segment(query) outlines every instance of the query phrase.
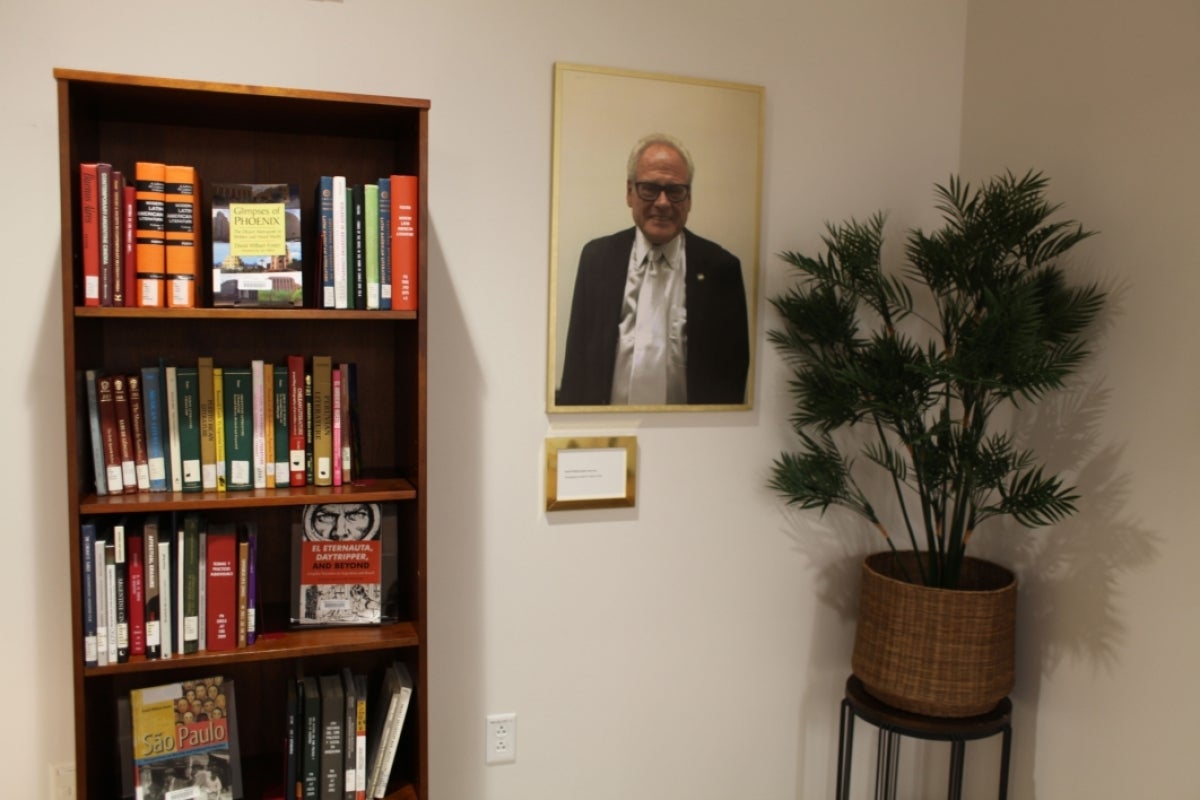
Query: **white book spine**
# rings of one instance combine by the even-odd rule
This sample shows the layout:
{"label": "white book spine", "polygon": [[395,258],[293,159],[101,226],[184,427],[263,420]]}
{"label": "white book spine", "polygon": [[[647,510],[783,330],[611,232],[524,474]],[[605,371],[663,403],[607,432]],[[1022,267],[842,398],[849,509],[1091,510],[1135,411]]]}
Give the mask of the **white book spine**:
{"label": "white book spine", "polygon": [[348,309],[348,283],[347,276],[348,264],[346,254],[347,231],[346,180],[344,176],[333,176],[333,247],[335,308],[340,309]]}
{"label": "white book spine", "polygon": [[251,362],[252,409],[252,466],[253,486],[257,489],[266,488],[267,484],[266,423],[267,422],[264,379],[264,361],[256,359]]}

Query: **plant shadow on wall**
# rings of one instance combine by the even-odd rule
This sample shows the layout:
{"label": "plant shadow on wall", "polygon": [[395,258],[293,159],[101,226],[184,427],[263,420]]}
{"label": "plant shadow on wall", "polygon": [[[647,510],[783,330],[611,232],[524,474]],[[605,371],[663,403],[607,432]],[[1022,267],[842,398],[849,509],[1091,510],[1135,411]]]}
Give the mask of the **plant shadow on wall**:
{"label": "plant shadow on wall", "polygon": [[[828,226],[822,255],[781,254],[798,276],[795,285],[771,301],[785,324],[768,335],[791,367],[792,423],[797,445],[776,458],[770,484],[794,509],[851,512],[860,525],[824,519],[857,540],[864,520],[886,550],[865,560],[852,668],[873,695],[909,711],[940,716],[966,716],[987,711],[1013,687],[1017,581],[1005,567],[966,553],[984,538],[1025,576],[1024,617],[1051,652],[1083,651],[1102,663],[1112,658],[1120,628],[1113,596],[1119,571],[1153,557],[1153,540],[1119,523],[1123,480],[1116,474],[1118,451],[1097,447],[1096,430],[1106,397],[1102,388],[1075,386],[1075,376],[1095,346],[1094,330],[1109,294],[1097,284],[1072,285],[1061,265],[1066,253],[1093,234],[1072,220],[1056,221],[1058,206],[1045,201],[1046,178],[1032,172],[1000,175],[974,189],[956,177],[935,189],[942,227],[906,234],[904,268],[892,274],[882,267],[885,215]],[[822,555],[831,566],[822,598],[845,604],[854,560]],[[1066,622],[1057,601],[1076,596],[1088,612]],[[892,607],[919,604],[916,614],[895,613]],[[1018,528],[1045,529],[1036,535],[1014,536]],[[982,617],[994,625],[980,637]]]}

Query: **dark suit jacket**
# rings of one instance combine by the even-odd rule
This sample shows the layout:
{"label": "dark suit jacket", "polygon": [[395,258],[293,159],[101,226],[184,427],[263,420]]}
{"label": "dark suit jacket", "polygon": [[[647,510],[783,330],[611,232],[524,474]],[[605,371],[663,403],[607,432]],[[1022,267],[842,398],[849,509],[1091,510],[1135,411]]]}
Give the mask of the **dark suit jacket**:
{"label": "dark suit jacket", "polygon": [[[739,259],[716,244],[685,229],[687,337],[687,388],[688,404],[739,404],[744,402],[749,358],[747,307]],[[610,405],[621,310],[629,259],[636,230],[632,228],[590,241],[582,250],[574,291],[565,351],[563,373],[557,400],[559,405]]]}

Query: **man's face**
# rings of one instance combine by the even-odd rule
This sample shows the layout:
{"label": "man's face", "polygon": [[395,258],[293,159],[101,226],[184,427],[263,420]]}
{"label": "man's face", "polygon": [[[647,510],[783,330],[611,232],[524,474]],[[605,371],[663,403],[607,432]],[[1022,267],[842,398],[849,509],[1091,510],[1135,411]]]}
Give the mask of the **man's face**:
{"label": "man's face", "polygon": [[362,539],[369,531],[371,523],[371,515],[368,509],[361,505],[323,506],[315,510],[312,519],[312,525],[317,535],[322,539],[337,541]]}
{"label": "man's face", "polygon": [[[654,200],[643,200],[638,196],[634,183],[627,182],[627,203],[631,209],[634,222],[651,243],[660,245],[670,241],[684,229],[691,205],[691,193],[679,203],[672,203],[661,191]],[[689,183],[686,162],[674,148],[663,144],[653,144],[644,151],[637,162],[636,181],[664,185]]]}

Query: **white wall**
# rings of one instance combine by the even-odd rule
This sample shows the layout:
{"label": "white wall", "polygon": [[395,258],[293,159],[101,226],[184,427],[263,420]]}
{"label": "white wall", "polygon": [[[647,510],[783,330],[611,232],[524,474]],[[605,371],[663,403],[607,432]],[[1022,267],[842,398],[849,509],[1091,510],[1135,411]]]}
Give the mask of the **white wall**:
{"label": "white wall", "polygon": [[[1197,21],[1097,6],[1098,20],[1068,42],[1030,40],[1022,19],[1040,13],[1056,28],[1093,5],[1042,13],[1030,1],[1010,24],[998,9],[961,0],[699,3],[444,0],[440,2],[273,0],[199,3],[59,0],[0,4],[0,138],[7,191],[0,194],[0,232],[13,279],[0,302],[15,390],[0,400],[11,462],[4,490],[12,526],[0,602],[8,612],[0,677],[11,688],[0,745],[10,797],[46,797],[45,764],[71,759],[69,634],[65,562],[56,120],[52,66],[431,98],[430,276],[430,527],[432,796],[437,800],[587,800],[595,798],[796,800],[833,793],[838,704],[848,665],[857,558],[877,543],[833,532],[842,520],[787,513],[763,486],[769,464],[785,437],[788,407],[782,367],[763,341],[770,316],[762,299],[784,286],[778,251],[815,248],[823,221],[889,208],[894,229],[929,220],[929,187],[965,162],[973,172],[1006,162],[1001,153],[1040,159],[1077,215],[1108,233],[1088,250],[1100,267],[1128,285],[1097,372],[1108,392],[1088,486],[1108,490],[1108,503],[1067,531],[1063,564],[1031,571],[1034,598],[1049,598],[1053,616],[1024,600],[1023,618],[1032,621],[1021,673],[1014,797],[1130,796],[1135,779],[1148,796],[1186,796],[1181,748],[1189,742],[1173,691],[1195,666],[1194,634],[1175,622],[1196,609],[1195,590],[1168,588],[1187,568],[1176,547],[1197,548],[1175,498],[1195,472],[1196,424],[1183,414],[1195,383],[1175,337],[1187,320],[1180,284],[1195,286],[1194,250],[1185,249],[1185,143],[1195,141],[1195,62],[1176,62]],[[555,60],[764,85],[767,115],[756,408],[745,413],[547,417],[544,408],[552,69]],[[543,438],[581,430],[637,433],[642,454],[636,510],[545,515],[540,509]],[[496,710],[519,713],[519,757],[515,766],[483,766],[483,719]],[[908,781],[915,797],[943,781],[940,755],[913,748],[908,760],[931,776]],[[1010,78],[1008,36],[1026,40],[1042,68]],[[1052,114],[1050,126],[989,117],[993,96],[1017,109]],[[1140,28],[1146,38],[1107,43],[1094,38]],[[859,736],[859,796],[872,740]],[[1071,789],[1080,776],[1096,784],[1082,796]],[[1168,362],[1162,372],[1148,365],[1150,352]],[[1136,110],[1152,122],[1120,121]]]}
{"label": "white wall", "polygon": [[963,136],[963,171],[974,176],[1036,167],[1051,177],[1051,197],[1066,204],[1065,213],[1099,232],[1073,262],[1078,277],[1099,280],[1115,293],[1093,366],[1073,398],[1080,402],[1053,415],[1076,439],[1055,441],[1057,465],[1077,472],[1083,512],[1034,544],[998,543],[997,551],[1022,566],[1014,792],[1016,797],[1189,798],[1200,796],[1191,723],[1200,711],[1200,695],[1192,684],[1200,666],[1199,595],[1191,568],[1200,558],[1196,521],[1190,502],[1200,470],[1195,298],[1200,291],[1200,238],[1197,234],[1200,122],[1200,6],[1193,0],[1157,0],[1147,3],[1018,0],[1005,3],[973,2],[969,5]]}

